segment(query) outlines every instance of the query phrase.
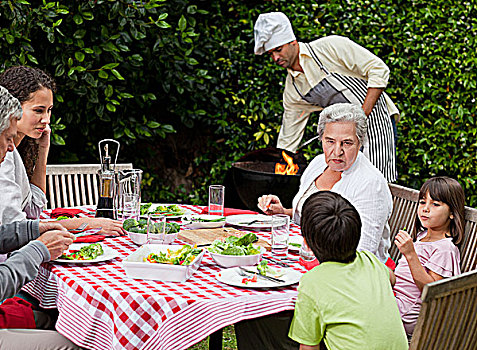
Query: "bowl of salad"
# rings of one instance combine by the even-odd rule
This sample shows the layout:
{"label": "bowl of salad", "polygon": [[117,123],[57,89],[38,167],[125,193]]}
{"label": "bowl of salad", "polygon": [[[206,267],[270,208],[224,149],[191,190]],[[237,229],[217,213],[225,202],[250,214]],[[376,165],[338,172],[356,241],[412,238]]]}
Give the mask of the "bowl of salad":
{"label": "bowl of salad", "polygon": [[123,260],[123,266],[129,278],[179,282],[183,282],[190,278],[198,269],[204,254],[205,250],[201,248],[195,248],[189,245],[169,245],[150,244],[142,246]]}
{"label": "bowl of salad", "polygon": [[224,241],[216,239],[208,249],[209,252],[213,260],[219,265],[223,267],[227,267],[246,266],[255,265],[259,263],[265,250],[265,248],[252,244],[258,240],[256,233],[248,233],[241,237],[231,236],[227,237]]}
{"label": "bowl of salad", "polygon": [[[137,220],[133,219],[126,219],[123,223],[123,229],[127,232],[129,237],[135,244],[142,245],[147,243],[147,219],[141,219]],[[177,237],[180,230],[180,224],[173,222],[166,222],[164,241],[163,244],[171,244]]]}
{"label": "bowl of salad", "polygon": [[187,215],[182,218],[182,224],[191,229],[200,229],[205,228],[210,229],[223,227],[225,224],[225,216],[209,215],[204,214],[202,215]]}

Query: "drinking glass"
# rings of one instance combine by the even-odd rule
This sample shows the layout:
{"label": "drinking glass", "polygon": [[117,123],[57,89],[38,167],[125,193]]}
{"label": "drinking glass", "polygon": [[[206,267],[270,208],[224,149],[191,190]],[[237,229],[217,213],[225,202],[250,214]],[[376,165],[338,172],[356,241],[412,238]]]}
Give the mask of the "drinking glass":
{"label": "drinking glass", "polygon": [[272,247],[272,253],[275,255],[286,256],[288,252],[289,232],[290,216],[283,214],[272,215],[271,237]]}
{"label": "drinking glass", "polygon": [[224,214],[224,197],[225,187],[221,185],[212,185],[208,187],[210,188],[209,189],[208,214],[212,215],[218,215],[223,216]]}
{"label": "drinking glass", "polygon": [[135,194],[139,196],[139,199],[141,199],[141,185],[142,175],[143,171],[139,169],[126,169],[128,170],[123,170],[119,172],[118,176],[119,178],[118,182],[119,186],[119,194],[120,196],[125,193]]}
{"label": "drinking glass", "polygon": [[165,241],[165,235],[166,217],[163,215],[151,213],[148,215],[147,232],[147,242],[148,244],[152,243],[161,244]]}
{"label": "drinking glass", "polygon": [[119,208],[122,220],[130,219],[131,218],[137,220],[139,219],[140,211],[140,199],[139,195],[130,193],[123,193],[120,198],[120,204]]}
{"label": "drinking glass", "polygon": [[301,259],[305,262],[309,262],[315,260],[315,258],[314,254],[310,248],[308,246],[304,240],[300,248],[299,254]]}

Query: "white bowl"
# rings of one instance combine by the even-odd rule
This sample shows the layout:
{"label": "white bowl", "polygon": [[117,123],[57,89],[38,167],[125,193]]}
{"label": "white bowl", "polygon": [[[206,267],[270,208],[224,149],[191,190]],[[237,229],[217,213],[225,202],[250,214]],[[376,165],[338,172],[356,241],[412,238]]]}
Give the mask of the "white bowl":
{"label": "white bowl", "polygon": [[[182,224],[186,226],[191,229],[197,229],[208,228],[206,229],[218,228],[223,227],[225,224],[225,217],[216,215],[200,214],[202,215],[188,215],[183,217],[182,220]],[[197,219],[211,220],[220,218],[224,218],[223,219],[222,221],[214,222],[207,222],[193,221],[194,218]]]}
{"label": "white bowl", "polygon": [[260,254],[250,255],[239,255],[241,256],[233,255],[226,255],[209,252],[213,260],[219,265],[223,267],[249,266],[258,264],[260,261],[264,252],[266,251],[264,247],[260,247]]}
{"label": "white bowl", "polygon": [[161,251],[174,250],[181,249],[182,245],[170,245],[148,244],[139,248],[122,261],[125,270],[128,277],[136,279],[158,280],[162,281],[183,282],[191,277],[199,267],[205,251],[205,249],[195,258],[191,265],[186,266],[144,262],[143,259],[152,253],[157,253]]}
{"label": "white bowl", "polygon": [[[139,233],[131,232],[128,231],[128,235],[131,240],[136,244],[138,245],[142,245],[147,243],[147,234],[143,233]],[[170,234],[165,234],[164,236],[164,240],[161,244],[170,244],[176,240],[178,236],[178,233],[172,233]],[[155,234],[150,236],[154,236],[158,236],[158,239],[156,240],[152,237],[152,243],[160,242],[159,241],[160,239],[159,234]]]}

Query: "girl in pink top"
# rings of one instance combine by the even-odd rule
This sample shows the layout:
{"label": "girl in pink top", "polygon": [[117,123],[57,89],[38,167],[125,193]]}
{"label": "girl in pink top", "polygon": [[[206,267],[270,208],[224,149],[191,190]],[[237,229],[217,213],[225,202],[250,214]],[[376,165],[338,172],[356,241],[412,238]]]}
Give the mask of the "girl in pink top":
{"label": "girl in pink top", "polygon": [[400,313],[406,332],[410,338],[414,330],[422,303],[421,294],[425,284],[445,278],[460,274],[460,255],[457,247],[462,240],[464,232],[464,208],[465,196],[462,188],[456,180],[446,177],[434,177],[425,182],[421,188],[419,195],[419,201],[414,231],[412,236],[401,229],[396,236],[395,243],[402,254],[395,271],[396,281],[394,289]]}

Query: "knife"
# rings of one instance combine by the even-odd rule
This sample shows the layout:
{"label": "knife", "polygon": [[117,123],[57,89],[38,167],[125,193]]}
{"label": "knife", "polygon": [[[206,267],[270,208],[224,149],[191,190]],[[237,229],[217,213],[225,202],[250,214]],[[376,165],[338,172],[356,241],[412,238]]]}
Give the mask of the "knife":
{"label": "knife", "polygon": [[269,261],[281,266],[285,267],[289,267],[291,266],[286,263],[281,261],[280,261],[270,258],[263,256],[262,255],[262,259]]}
{"label": "knife", "polygon": [[254,274],[255,274],[259,277],[268,280],[278,283],[285,283],[286,281],[281,279],[275,278],[270,276],[262,275],[257,272],[252,271],[244,268],[243,267],[239,267],[239,269],[247,273]]}
{"label": "knife", "polygon": [[254,223],[259,224],[271,224],[271,220],[252,220],[254,221],[246,222],[241,222],[237,224],[242,225],[247,225],[256,224]]}

